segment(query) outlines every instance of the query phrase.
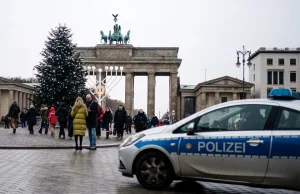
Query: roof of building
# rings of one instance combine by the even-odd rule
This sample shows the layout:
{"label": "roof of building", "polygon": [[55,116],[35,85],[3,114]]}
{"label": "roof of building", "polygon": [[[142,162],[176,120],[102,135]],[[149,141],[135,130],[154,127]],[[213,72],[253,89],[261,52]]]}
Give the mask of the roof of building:
{"label": "roof of building", "polygon": [[195,87],[198,85],[180,85],[180,89],[192,90],[196,88]]}
{"label": "roof of building", "polygon": [[276,48],[278,47],[270,48],[262,47],[260,48],[249,57],[249,60],[251,60],[261,53],[300,53],[300,49],[299,47],[297,48],[287,48],[289,47],[283,48]]}
{"label": "roof of building", "polygon": [[23,83],[21,84],[27,85],[32,87],[39,86],[40,86],[40,83]]}
{"label": "roof of building", "polygon": [[28,85],[21,83],[14,82],[10,80],[3,77],[0,77],[0,84],[11,85],[13,85],[29,89],[33,90],[34,89],[33,86]]}

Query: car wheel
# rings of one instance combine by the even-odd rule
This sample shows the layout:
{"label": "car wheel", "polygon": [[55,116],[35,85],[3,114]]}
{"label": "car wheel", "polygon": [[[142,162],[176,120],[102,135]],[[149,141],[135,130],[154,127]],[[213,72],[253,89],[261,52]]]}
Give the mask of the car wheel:
{"label": "car wheel", "polygon": [[144,188],[151,190],[159,190],[167,188],[172,183],[173,171],[172,166],[166,156],[161,153],[157,152],[150,152],[144,154],[138,159],[136,167],[136,175],[139,182]]}

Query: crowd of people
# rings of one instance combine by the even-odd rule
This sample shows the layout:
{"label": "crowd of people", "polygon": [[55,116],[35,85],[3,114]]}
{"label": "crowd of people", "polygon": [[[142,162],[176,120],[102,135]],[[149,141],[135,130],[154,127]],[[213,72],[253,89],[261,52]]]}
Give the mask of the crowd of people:
{"label": "crowd of people", "polygon": [[82,141],[87,129],[88,131],[90,146],[87,148],[91,150],[96,150],[96,141],[100,138],[102,129],[104,130],[106,139],[109,139],[109,135],[116,135],[118,139],[123,140],[124,130],[127,134],[132,132],[132,125],[137,133],[147,129],[163,125],[163,121],[159,120],[154,114],[150,120],[141,108],[133,118],[127,113],[123,105],[120,105],[113,115],[111,108],[103,109],[92,95],[88,94],[85,103],[81,97],[77,97],[76,101],[70,105],[62,102],[56,110],[54,106],[48,107],[43,104],[39,110],[33,105],[31,105],[29,110],[24,110],[21,112],[20,108],[15,101],[10,107],[8,114],[4,117],[2,117],[2,120],[5,124],[5,128],[11,127],[15,133],[18,126],[19,116],[23,128],[28,126],[29,133],[34,135],[34,130],[33,126],[37,124],[37,116],[39,115],[41,119],[40,126],[38,133],[43,134],[48,134],[48,129],[50,129],[50,133],[52,137],[55,137],[55,126],[59,123],[59,130],[58,139],[66,139],[65,129],[68,129],[68,139],[72,140],[74,136],[76,150],[82,150]]}

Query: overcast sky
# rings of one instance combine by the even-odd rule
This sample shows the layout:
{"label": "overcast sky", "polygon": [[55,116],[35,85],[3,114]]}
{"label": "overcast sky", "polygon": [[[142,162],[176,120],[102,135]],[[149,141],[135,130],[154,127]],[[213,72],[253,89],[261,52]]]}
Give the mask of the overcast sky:
{"label": "overcast sky", "polygon": [[[81,46],[94,46],[100,43],[99,31],[103,30],[107,33],[114,25],[112,13],[119,14],[118,22],[122,27],[123,33],[131,29],[131,42],[134,46],[149,47],[179,47],[179,57],[183,60],[179,72],[182,84],[196,84],[205,80],[205,68],[207,72],[207,80],[227,75],[242,79],[242,68],[238,69],[235,65],[236,61],[236,50],[241,49],[243,45],[253,52],[260,47],[299,47],[300,28],[300,1],[296,0],[183,0],[116,0],[112,1],[90,0],[1,0],[0,5],[0,43],[1,67],[0,76],[13,76],[32,77],[32,67],[38,64],[41,59],[40,54],[49,31],[60,23],[65,24],[72,29],[74,42]],[[158,77],[156,93],[156,115],[158,111],[165,112],[168,108],[169,96],[168,77]],[[135,82],[135,108],[142,108],[146,110],[147,104],[147,77],[136,77]],[[122,81],[111,94],[113,97],[124,101],[125,97],[124,87],[126,82]]]}

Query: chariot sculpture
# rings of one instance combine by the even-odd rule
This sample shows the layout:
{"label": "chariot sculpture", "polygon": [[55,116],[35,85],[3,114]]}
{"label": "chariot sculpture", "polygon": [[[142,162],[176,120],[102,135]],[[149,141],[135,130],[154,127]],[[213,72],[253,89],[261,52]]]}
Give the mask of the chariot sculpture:
{"label": "chariot sculpture", "polygon": [[122,44],[126,44],[130,42],[130,31],[129,29],[127,33],[124,37],[121,32],[121,27],[118,23],[117,25],[117,20],[118,14],[114,15],[115,14],[112,14],[114,18],[115,25],[113,27],[113,32],[112,34],[110,30],[108,36],[104,34],[104,33],[101,29],[100,33],[101,37],[101,42],[102,44],[104,40],[104,44],[110,43],[108,44],[111,44],[115,42],[117,45]]}

